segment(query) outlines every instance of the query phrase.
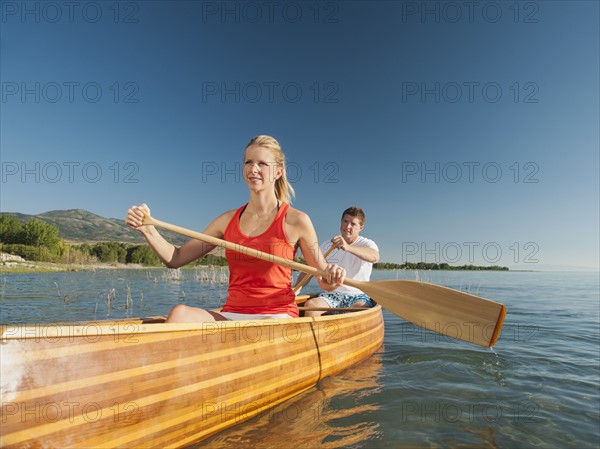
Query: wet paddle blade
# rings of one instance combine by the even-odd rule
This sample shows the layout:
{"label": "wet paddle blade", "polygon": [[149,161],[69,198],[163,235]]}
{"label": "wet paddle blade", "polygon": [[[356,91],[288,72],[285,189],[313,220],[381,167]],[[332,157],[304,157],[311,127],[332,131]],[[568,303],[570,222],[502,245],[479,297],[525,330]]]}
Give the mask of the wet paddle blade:
{"label": "wet paddle blade", "polygon": [[507,310],[502,304],[473,295],[442,286],[416,281],[400,280],[363,282],[351,281],[347,284],[357,287],[387,310],[396,315],[416,325],[449,337],[455,338],[475,344],[489,347],[493,346],[499,337],[505,315]]}

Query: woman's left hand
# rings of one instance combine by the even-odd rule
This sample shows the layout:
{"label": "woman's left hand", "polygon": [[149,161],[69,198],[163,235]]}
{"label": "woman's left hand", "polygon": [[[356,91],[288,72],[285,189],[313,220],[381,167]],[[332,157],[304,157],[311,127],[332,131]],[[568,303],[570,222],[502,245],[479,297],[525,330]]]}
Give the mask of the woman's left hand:
{"label": "woman's left hand", "polygon": [[342,284],[345,279],[346,275],[346,271],[344,268],[340,267],[336,264],[328,264],[325,270],[327,276],[323,280],[328,283],[337,287]]}

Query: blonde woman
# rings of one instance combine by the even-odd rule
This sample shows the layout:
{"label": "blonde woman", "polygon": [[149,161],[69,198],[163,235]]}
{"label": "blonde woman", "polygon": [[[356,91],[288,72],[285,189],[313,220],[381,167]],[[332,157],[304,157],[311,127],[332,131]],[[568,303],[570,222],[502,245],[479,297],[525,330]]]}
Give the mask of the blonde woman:
{"label": "blonde woman", "polygon": [[[323,289],[329,291],[340,286],[345,277],[345,270],[335,264],[327,264],[319,248],[316,232],[308,215],[290,206],[294,191],[286,176],[285,156],[278,142],[273,137],[262,135],[253,138],[245,148],[243,174],[250,193],[249,202],[238,209],[225,212],[212,221],[202,233],[292,260],[298,247],[308,264],[327,273],[326,277],[316,279]],[[200,322],[220,320],[283,318],[297,317],[299,314],[291,284],[291,269],[227,250],[226,255],[229,264],[230,274],[228,296],[220,313],[183,305],[176,305],[167,316],[167,322]],[[145,210],[149,210],[146,204],[129,208],[126,219],[128,226],[142,233],[150,246],[168,268],[178,268],[208,253],[215,246],[196,240],[190,240],[180,247],[176,247],[165,240],[153,226],[142,225]]]}

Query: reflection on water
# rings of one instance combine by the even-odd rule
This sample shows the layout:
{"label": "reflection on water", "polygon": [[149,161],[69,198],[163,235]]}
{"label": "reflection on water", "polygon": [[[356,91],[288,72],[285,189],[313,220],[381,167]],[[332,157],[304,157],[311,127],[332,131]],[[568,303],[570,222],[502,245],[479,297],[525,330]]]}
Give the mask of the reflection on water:
{"label": "reflection on water", "polygon": [[368,403],[369,397],[381,391],[380,379],[382,368],[381,348],[375,355],[357,365],[350,368],[335,376],[326,378],[319,382],[317,386],[287,401],[260,415],[193,445],[187,449],[206,448],[229,448],[240,445],[244,447],[277,448],[287,447],[296,448],[318,448],[333,449],[346,447],[369,440],[378,440],[382,434],[379,423],[369,418],[372,413],[378,410],[378,405]]}

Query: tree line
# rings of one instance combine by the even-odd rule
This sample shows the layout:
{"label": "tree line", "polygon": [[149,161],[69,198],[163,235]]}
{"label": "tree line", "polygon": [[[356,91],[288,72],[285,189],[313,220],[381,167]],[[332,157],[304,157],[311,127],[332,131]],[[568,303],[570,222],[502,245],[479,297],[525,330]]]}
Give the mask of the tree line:
{"label": "tree line", "polygon": [[418,262],[416,263],[408,262],[400,264],[384,262],[381,262],[373,264],[373,269],[388,270],[396,270],[400,269],[405,270],[463,270],[473,271],[477,270],[496,271],[509,271],[508,267],[493,265],[495,266],[478,266],[470,264],[458,266],[452,266],[447,263],[434,263]]}

